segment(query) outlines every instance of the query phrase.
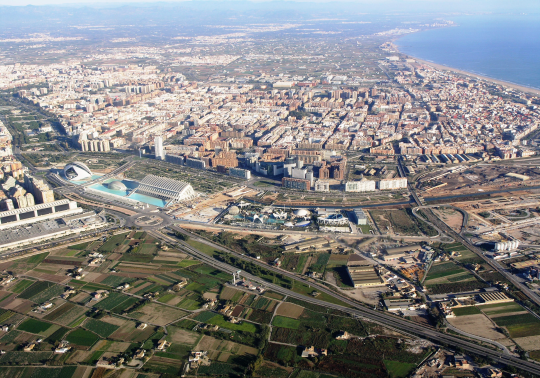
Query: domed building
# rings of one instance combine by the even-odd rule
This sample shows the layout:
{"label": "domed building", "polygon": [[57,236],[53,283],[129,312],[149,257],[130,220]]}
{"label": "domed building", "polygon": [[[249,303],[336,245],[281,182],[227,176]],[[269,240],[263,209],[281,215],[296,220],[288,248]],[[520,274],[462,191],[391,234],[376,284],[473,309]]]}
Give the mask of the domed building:
{"label": "domed building", "polygon": [[305,217],[310,215],[310,212],[308,210],[304,209],[299,209],[294,211],[294,215],[298,217]]}
{"label": "domed building", "polygon": [[92,177],[92,173],[88,167],[84,163],[75,161],[64,166],[64,176],[69,180],[81,180]]}
{"label": "domed building", "polygon": [[234,215],[238,215],[240,211],[238,207],[236,206],[231,206],[229,210],[229,214]]}
{"label": "domed building", "polygon": [[116,180],[111,182],[107,185],[108,187],[108,189],[119,191],[127,191],[128,188],[127,188],[125,184],[118,180]]}

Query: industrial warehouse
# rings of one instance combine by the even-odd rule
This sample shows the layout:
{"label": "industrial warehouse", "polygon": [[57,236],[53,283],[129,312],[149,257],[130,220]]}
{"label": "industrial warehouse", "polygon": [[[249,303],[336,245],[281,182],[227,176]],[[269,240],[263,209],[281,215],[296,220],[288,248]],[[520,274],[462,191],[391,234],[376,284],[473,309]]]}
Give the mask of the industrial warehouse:
{"label": "industrial warehouse", "polygon": [[349,257],[347,264],[347,270],[354,287],[357,288],[368,286],[373,286],[382,285],[383,281],[379,275],[375,267],[367,262],[365,259],[358,255],[354,254]]}

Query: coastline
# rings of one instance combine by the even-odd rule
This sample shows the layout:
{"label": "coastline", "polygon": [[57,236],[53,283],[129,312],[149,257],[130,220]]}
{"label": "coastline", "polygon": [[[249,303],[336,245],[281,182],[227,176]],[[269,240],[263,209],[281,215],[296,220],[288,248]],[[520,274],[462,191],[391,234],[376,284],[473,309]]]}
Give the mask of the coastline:
{"label": "coastline", "polygon": [[455,68],[451,67],[441,64],[432,62],[407,54],[400,51],[398,46],[394,43],[395,38],[391,43],[396,52],[416,61],[416,62],[431,66],[436,69],[453,72],[453,73],[470,77],[478,78],[487,81],[502,85],[526,93],[538,96],[540,96],[540,89],[537,89],[518,84],[512,83],[507,81],[494,78]]}

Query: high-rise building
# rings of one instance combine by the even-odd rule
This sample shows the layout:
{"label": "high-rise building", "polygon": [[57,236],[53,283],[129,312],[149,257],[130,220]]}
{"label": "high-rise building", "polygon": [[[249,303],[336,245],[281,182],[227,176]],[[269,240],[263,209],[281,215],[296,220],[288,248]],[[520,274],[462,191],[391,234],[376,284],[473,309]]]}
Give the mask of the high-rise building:
{"label": "high-rise building", "polygon": [[157,136],[154,140],[155,154],[155,158],[159,160],[164,160],[165,158],[165,154],[163,148],[163,139],[161,136]]}

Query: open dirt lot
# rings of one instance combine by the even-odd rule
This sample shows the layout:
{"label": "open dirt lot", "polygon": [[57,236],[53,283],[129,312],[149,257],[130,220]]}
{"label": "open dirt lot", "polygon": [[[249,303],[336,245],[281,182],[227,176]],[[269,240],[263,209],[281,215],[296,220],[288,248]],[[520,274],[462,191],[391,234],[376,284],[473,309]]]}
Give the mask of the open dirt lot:
{"label": "open dirt lot", "polygon": [[295,304],[291,303],[284,302],[279,305],[276,310],[276,315],[280,315],[296,319],[303,313],[304,309],[303,307]]}
{"label": "open dirt lot", "polygon": [[135,312],[132,315],[142,322],[163,326],[173,321],[178,319],[187,314],[186,312],[157,304],[155,303],[150,303],[139,309]]}
{"label": "open dirt lot", "polygon": [[497,331],[495,327],[491,322],[485,315],[481,314],[477,314],[473,315],[469,315],[461,316],[457,318],[447,319],[453,326],[462,330],[468,333],[493,340],[505,339],[507,337],[502,333]]}
{"label": "open dirt lot", "polygon": [[540,336],[536,335],[538,336],[532,336],[516,338],[514,340],[521,348],[527,351],[538,350],[538,349],[540,345]]}
{"label": "open dirt lot", "polygon": [[199,334],[182,329],[174,327],[168,327],[169,333],[167,340],[171,342],[176,343],[185,344],[190,346],[196,343],[199,337]]}
{"label": "open dirt lot", "polygon": [[259,351],[255,348],[225,340],[219,340],[209,336],[204,336],[198,344],[193,350],[208,350],[210,355],[215,356],[212,358],[217,358],[220,352],[227,352],[238,355],[243,355],[248,354],[255,355]]}
{"label": "open dirt lot", "polygon": [[449,208],[441,208],[437,209],[433,209],[433,212],[443,221],[450,227],[455,231],[459,232],[463,223],[463,217],[461,213],[453,209]]}

